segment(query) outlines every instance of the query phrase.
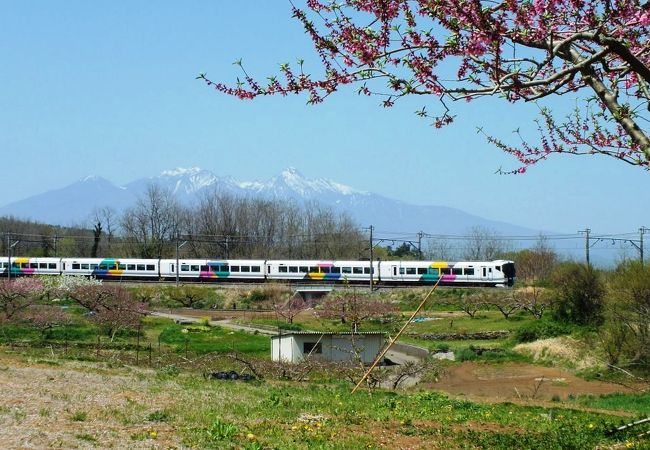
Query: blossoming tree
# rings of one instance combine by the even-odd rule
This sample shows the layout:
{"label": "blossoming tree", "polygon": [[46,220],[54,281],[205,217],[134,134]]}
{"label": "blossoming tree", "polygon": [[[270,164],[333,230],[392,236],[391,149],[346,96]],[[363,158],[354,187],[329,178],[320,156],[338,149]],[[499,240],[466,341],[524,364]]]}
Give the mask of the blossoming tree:
{"label": "blossoming tree", "polygon": [[294,65],[282,64],[279,75],[260,82],[244,71],[244,78],[233,86],[212,80],[202,73],[198,77],[217,90],[246,100],[265,95],[307,93],[310,103],[318,103],[345,85],[357,85],[359,94],[381,96],[383,106],[389,107],[405,96],[434,96],[439,102],[432,113],[425,106],[417,114],[431,119],[436,128],[453,122],[452,101],[469,101],[487,96],[499,96],[507,102],[529,102],[569,93],[580,100],[575,112],[558,118],[542,101],[538,123],[541,138],[536,145],[524,139],[515,146],[486,134],[490,142],[518,159],[520,166],[512,173],[520,173],[552,154],[602,154],[644,169],[650,169],[650,140],[647,127],[650,95],[650,47],[649,42],[650,2],[635,0],[306,0],[305,8],[293,7],[293,16],[301,22],[312,41],[324,69],[317,74],[306,71],[303,60]]}

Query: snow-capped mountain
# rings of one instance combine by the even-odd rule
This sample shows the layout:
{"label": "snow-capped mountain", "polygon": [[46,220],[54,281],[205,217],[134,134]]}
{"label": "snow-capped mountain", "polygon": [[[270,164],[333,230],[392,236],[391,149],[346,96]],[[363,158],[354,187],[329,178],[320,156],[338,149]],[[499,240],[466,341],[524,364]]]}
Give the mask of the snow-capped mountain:
{"label": "snow-capped mountain", "polygon": [[538,231],[502,222],[488,220],[454,208],[439,206],[418,206],[354,188],[325,178],[308,179],[294,168],[289,168],[267,181],[241,181],[228,177],[220,177],[209,171],[197,167],[168,170],[155,177],[139,179],[120,187],[100,177],[90,176],[61,189],[54,190],[0,207],[0,215],[12,215],[19,218],[64,225],[88,223],[94,209],[110,206],[118,212],[134,204],[137,199],[143,196],[149,186],[155,185],[172,192],[182,204],[191,204],[207,192],[214,190],[222,193],[240,196],[269,198],[297,202],[316,202],[329,206],[336,211],[349,213],[362,226],[373,224],[378,230],[417,232],[421,230],[426,232],[444,234],[461,234],[474,226],[483,226],[505,234],[533,234]]}

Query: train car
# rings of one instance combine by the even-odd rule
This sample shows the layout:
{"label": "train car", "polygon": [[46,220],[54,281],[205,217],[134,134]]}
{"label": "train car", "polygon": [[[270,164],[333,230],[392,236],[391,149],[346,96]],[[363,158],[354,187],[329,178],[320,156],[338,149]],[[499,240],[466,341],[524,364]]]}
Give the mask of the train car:
{"label": "train car", "polygon": [[514,262],[510,261],[499,260],[495,261],[454,262],[434,261],[383,261],[380,266],[380,274],[381,282],[391,284],[435,284],[440,278],[440,284],[445,285],[472,286],[513,286],[515,278]]}
{"label": "train car", "polygon": [[62,274],[69,275],[95,277],[99,279],[157,279],[160,277],[159,268],[159,260],[155,259],[146,259],[126,258],[122,259],[108,258],[61,258]]}
{"label": "train car", "polygon": [[[312,281],[329,282],[358,282],[369,281],[371,270],[369,261],[334,261],[312,260],[268,260],[266,263],[266,278],[272,280],[303,281],[308,282]],[[373,280],[378,280],[378,263],[374,262],[372,268],[373,276]]]}
{"label": "train car", "polygon": [[[61,275],[61,263],[60,258],[46,257],[11,257],[11,276],[40,275]],[[0,257],[0,275],[7,276],[8,266],[8,257]]]}
{"label": "train car", "polygon": [[[367,261],[282,260],[226,260],[182,259],[178,261],[170,259],[58,258],[35,258],[17,257],[11,259],[11,276],[42,275],[75,275],[109,279],[172,280],[177,278],[188,281],[253,281],[274,280],[296,282],[368,283],[372,272],[373,281],[378,284],[432,284],[440,280],[440,284],[454,286],[512,286],[516,278],[514,262],[508,260],[456,262],[434,261],[378,261],[371,264]],[[7,276],[8,257],[0,258],[0,274]]]}
{"label": "train car", "polygon": [[[228,260],[180,259],[178,263],[180,270],[178,274],[179,279],[185,280],[206,281],[264,281],[265,278],[264,271],[265,260]],[[174,279],[177,274],[176,260],[164,259],[160,261],[160,272],[161,278],[168,279]]]}

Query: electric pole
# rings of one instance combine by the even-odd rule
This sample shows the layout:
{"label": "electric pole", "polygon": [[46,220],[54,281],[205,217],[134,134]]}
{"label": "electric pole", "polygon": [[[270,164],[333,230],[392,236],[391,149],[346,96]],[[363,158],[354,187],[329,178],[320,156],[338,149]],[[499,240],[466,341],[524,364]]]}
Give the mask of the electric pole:
{"label": "electric pole", "polygon": [[370,224],[369,229],[369,253],[370,275],[370,279],[369,283],[370,291],[372,294],[373,288],[373,234],[374,226]]}
{"label": "electric pole", "polygon": [[587,266],[590,266],[590,257],[589,253],[590,245],[590,235],[591,229],[587,227],[585,230],[581,230],[577,233],[584,234],[585,234],[586,239],[585,244],[586,258],[586,262]]}
{"label": "electric pole", "polygon": [[422,252],[421,248],[422,238],[424,234],[421,230],[417,235],[418,237],[418,258],[421,262],[422,258]]}
{"label": "electric pole", "polygon": [[640,259],[641,265],[643,268],[644,262],[644,241],[643,237],[646,232],[650,231],[650,229],[645,227],[646,226],[643,226],[639,229],[640,233],[640,244],[639,248],[640,254]]}

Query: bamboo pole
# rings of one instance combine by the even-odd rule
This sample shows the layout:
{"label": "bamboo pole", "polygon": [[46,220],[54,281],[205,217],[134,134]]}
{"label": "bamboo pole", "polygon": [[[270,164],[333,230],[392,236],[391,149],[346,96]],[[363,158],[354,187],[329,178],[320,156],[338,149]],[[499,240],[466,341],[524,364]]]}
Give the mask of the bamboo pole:
{"label": "bamboo pole", "polygon": [[438,280],[432,288],[424,298],[417,308],[413,313],[394,338],[389,338],[389,343],[385,348],[377,357],[371,366],[366,372],[362,378],[353,389],[351,392],[353,395],[359,387],[367,378],[371,372],[381,360],[383,357],[398,339],[406,328],[420,311],[426,302],[435,290],[439,284],[442,279],[442,275],[441,273]]}

